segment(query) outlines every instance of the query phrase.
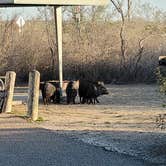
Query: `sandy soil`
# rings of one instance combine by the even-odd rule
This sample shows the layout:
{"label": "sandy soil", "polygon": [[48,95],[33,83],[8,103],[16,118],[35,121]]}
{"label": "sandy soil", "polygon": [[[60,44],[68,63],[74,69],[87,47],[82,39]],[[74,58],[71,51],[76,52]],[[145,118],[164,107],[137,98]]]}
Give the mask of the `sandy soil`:
{"label": "sandy soil", "polygon": [[[155,85],[109,85],[108,87],[110,94],[106,96],[102,96],[100,99],[100,104],[96,105],[82,105],[78,104],[74,105],[65,105],[67,104],[45,106],[41,103],[39,109],[40,115],[44,120],[36,124],[40,127],[58,131],[70,135],[75,138],[94,145],[101,146],[107,150],[111,151],[115,151],[127,154],[151,161],[155,163],[166,165],[166,130],[158,128],[156,124],[156,118],[161,114],[166,114],[166,109],[161,105],[165,104],[165,98],[158,91],[158,87]],[[13,108],[15,115],[25,115],[26,109],[26,105],[20,105]],[[20,94],[21,93],[16,93],[14,98],[18,99]],[[25,94],[23,94],[25,101],[26,99]]]}
{"label": "sandy soil", "polygon": [[[155,85],[108,85],[109,95],[103,96],[99,98],[101,104],[93,105],[82,105],[78,104],[74,105],[68,105],[64,103],[59,105],[52,104],[48,106],[43,105],[41,100],[39,108],[39,114],[44,120],[43,125],[58,130],[79,130],[77,131],[86,130],[106,130],[143,131],[150,132],[157,131],[164,132],[157,128],[156,123],[156,117],[161,114],[165,114],[166,110],[163,106],[165,98],[158,91],[158,87]],[[26,105],[20,105],[14,107],[14,111],[19,114],[26,114]],[[26,102],[27,97],[25,92],[21,94],[19,90],[19,93],[15,93],[15,99],[22,99]],[[77,99],[77,103],[79,103],[78,98]]]}

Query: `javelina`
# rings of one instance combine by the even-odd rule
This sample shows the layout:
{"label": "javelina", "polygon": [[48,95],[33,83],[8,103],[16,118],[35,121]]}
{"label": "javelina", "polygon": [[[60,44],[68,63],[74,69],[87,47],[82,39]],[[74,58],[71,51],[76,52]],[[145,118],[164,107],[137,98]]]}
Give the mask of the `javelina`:
{"label": "javelina", "polygon": [[99,100],[96,98],[98,97],[105,94],[108,94],[108,92],[103,82],[91,82],[83,80],[84,81],[80,81],[79,92],[80,99],[80,103],[84,103],[82,104],[86,103],[91,104],[89,103],[95,104],[96,102],[99,103]]}
{"label": "javelina", "polygon": [[67,86],[66,90],[67,100],[67,104],[71,103],[71,101],[74,105],[75,103],[75,98],[76,98],[79,86],[79,81],[70,81]]}
{"label": "javelina", "polygon": [[60,94],[61,96],[60,89],[60,83],[58,82],[48,82],[51,83],[56,89],[55,90],[54,97],[53,95],[51,99],[53,100],[53,102],[58,103],[60,103]]}
{"label": "javelina", "polygon": [[78,91],[80,99],[80,103],[85,103],[85,98],[87,91],[88,85],[89,87],[89,82],[85,80],[80,80],[79,87]]}
{"label": "javelina", "polygon": [[92,83],[91,86],[88,87],[85,98],[86,98],[86,101],[89,105],[90,103],[95,104],[96,102],[99,103],[99,100],[97,99],[99,96],[109,94],[106,88],[107,87],[105,87],[103,82],[95,82],[97,83]]}
{"label": "javelina", "polygon": [[42,94],[44,104],[45,104],[49,105],[47,104],[52,101],[55,102],[55,100],[58,104],[60,101],[60,90],[57,85],[57,88],[56,85],[52,85],[54,84],[47,82],[43,82],[45,83],[41,83],[40,86],[40,87]]}

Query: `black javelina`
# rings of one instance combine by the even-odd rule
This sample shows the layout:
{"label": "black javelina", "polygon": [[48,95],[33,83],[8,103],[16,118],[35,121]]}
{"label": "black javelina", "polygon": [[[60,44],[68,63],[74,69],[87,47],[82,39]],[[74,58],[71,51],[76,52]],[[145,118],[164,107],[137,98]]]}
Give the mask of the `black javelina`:
{"label": "black javelina", "polygon": [[80,80],[79,87],[78,91],[80,99],[80,103],[83,103],[81,104],[85,103],[85,98],[87,91],[87,87],[89,86],[89,82],[85,80]]}
{"label": "black javelina", "polygon": [[92,83],[91,87],[88,87],[87,92],[85,98],[86,98],[86,102],[89,104],[95,104],[96,102],[99,103],[99,100],[96,98],[102,95],[106,95],[109,94],[106,88],[107,87],[105,87],[103,82],[95,82],[97,83]]}
{"label": "black javelina", "polygon": [[66,90],[67,100],[67,104],[70,104],[72,102],[74,105],[75,103],[75,98],[76,98],[79,86],[79,81],[70,81],[67,86]]}
{"label": "black javelina", "polygon": [[84,81],[80,81],[79,92],[80,99],[80,103],[82,103],[95,104],[96,102],[99,103],[99,100],[96,98],[102,95],[108,94],[108,92],[103,82],[92,82]]}

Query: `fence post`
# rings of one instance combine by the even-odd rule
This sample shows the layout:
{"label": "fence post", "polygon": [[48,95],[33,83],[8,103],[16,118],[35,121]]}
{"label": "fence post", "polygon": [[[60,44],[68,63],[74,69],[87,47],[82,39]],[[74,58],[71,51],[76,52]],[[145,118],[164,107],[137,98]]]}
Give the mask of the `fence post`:
{"label": "fence post", "polygon": [[28,87],[29,85],[28,94],[28,109],[27,116],[33,120],[34,121],[36,121],[38,118],[38,109],[39,97],[39,93],[40,77],[40,73],[38,71],[34,70],[30,72],[29,75],[29,83]]}
{"label": "fence post", "polygon": [[13,96],[15,83],[16,75],[16,73],[12,71],[10,71],[6,73],[5,86],[6,95],[3,107],[3,112],[5,112],[10,113],[12,109]]}

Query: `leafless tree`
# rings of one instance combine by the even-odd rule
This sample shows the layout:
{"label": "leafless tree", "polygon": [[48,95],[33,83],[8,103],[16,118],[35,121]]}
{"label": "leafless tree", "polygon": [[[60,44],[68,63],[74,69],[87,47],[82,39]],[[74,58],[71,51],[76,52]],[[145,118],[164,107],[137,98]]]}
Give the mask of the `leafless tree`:
{"label": "leafless tree", "polygon": [[[38,8],[38,11],[44,16],[45,24],[45,28],[47,36],[48,47],[49,47],[51,58],[51,67],[52,75],[55,76],[56,62],[56,54],[57,46],[55,38],[56,38],[56,33],[54,30],[54,36],[53,38],[50,32],[51,27],[54,26],[55,22],[53,19],[56,19],[54,16],[55,16],[55,8],[51,7],[46,7],[44,8]],[[51,17],[52,19],[50,19]],[[55,29],[54,27],[53,29]]]}
{"label": "leafless tree", "polygon": [[129,22],[131,19],[131,11],[132,1],[131,0],[127,0],[128,9],[127,10],[127,16]]}
{"label": "leafless tree", "polygon": [[121,47],[121,66],[125,67],[126,56],[127,48],[127,43],[125,35],[125,23],[126,19],[125,21],[125,16],[124,12],[122,8],[122,2],[121,2],[118,0],[111,0],[112,3],[120,15],[121,17],[121,23],[122,21],[120,31]]}

